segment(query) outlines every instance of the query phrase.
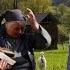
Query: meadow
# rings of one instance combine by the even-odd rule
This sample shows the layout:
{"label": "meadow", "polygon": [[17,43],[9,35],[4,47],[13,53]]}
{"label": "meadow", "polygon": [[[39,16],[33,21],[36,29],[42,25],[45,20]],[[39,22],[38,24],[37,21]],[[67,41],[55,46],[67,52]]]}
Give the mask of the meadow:
{"label": "meadow", "polygon": [[[45,51],[43,50],[45,54],[45,57],[47,61],[47,70],[68,70],[66,69],[67,67],[68,54],[68,44],[63,44],[65,45],[58,44],[58,49],[56,50],[47,50]],[[36,70],[40,70],[38,66],[38,65],[37,61],[40,56],[40,54],[41,50],[39,51],[35,51],[34,55],[35,54],[36,68]]]}

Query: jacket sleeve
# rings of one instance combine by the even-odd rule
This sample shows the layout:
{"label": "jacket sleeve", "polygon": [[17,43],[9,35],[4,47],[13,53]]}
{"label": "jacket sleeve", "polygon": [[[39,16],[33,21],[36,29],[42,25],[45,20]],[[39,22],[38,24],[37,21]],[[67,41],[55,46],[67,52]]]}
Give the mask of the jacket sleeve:
{"label": "jacket sleeve", "polygon": [[[39,46],[43,48],[43,47],[49,47],[51,45],[51,37],[50,34],[47,32],[47,30],[43,28],[40,24],[39,27],[38,31],[36,32],[34,37],[35,37],[35,44],[36,44],[35,46]],[[42,46],[44,46],[42,47]]]}
{"label": "jacket sleeve", "polygon": [[44,37],[42,38],[45,38],[47,45],[48,46],[52,45],[51,44],[51,37],[47,30],[45,30],[40,24],[40,28],[41,32],[40,30],[42,36]]}

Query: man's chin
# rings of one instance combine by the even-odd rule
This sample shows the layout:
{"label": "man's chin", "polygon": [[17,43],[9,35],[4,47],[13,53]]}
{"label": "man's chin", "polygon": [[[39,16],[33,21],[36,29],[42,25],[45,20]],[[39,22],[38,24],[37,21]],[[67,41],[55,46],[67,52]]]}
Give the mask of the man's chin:
{"label": "man's chin", "polygon": [[18,38],[22,36],[22,34],[17,34],[15,35],[10,35],[10,37],[14,38]]}
{"label": "man's chin", "polygon": [[21,36],[19,35],[16,35],[12,36],[12,38],[19,38]]}

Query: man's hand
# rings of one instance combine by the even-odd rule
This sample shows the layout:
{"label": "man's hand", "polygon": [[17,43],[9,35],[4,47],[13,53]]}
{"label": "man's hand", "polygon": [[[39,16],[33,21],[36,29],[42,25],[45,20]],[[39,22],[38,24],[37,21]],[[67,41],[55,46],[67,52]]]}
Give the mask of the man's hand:
{"label": "man's hand", "polygon": [[27,12],[28,21],[29,21],[31,25],[34,30],[38,30],[39,29],[39,25],[34,14],[31,9],[27,8],[28,14]]}
{"label": "man's hand", "polygon": [[12,68],[11,67],[7,62],[6,60],[0,60],[0,70],[4,70]]}

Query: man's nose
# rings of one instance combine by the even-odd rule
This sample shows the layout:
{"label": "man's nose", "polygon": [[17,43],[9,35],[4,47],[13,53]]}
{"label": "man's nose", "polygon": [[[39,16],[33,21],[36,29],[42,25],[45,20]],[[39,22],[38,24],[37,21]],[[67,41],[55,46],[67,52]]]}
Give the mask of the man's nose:
{"label": "man's nose", "polygon": [[24,34],[24,32],[21,28],[21,30],[19,30],[19,34]]}
{"label": "man's nose", "polygon": [[19,33],[20,34],[22,34],[22,30],[20,28]]}

